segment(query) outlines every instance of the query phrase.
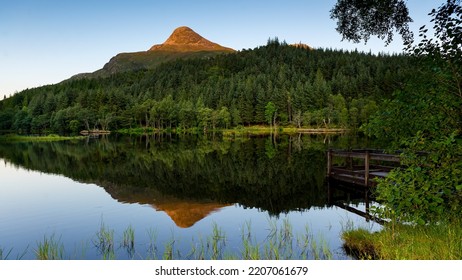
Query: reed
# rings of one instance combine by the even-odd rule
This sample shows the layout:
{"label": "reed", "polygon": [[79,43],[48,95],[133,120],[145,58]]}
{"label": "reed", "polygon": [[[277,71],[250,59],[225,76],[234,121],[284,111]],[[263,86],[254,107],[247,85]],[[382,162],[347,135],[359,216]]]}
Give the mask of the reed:
{"label": "reed", "polygon": [[256,260],[260,259],[260,247],[255,238],[253,238],[251,227],[251,221],[246,221],[244,225],[241,230],[241,238],[242,246],[241,259],[246,260]]}
{"label": "reed", "polygon": [[163,260],[173,260],[174,254],[173,256],[175,240],[172,240],[166,243],[165,248],[163,255]]}
{"label": "reed", "polygon": [[4,249],[0,247],[0,260],[7,260],[13,249],[12,248],[6,253],[4,253]]}
{"label": "reed", "polygon": [[[252,229],[252,221],[247,221],[241,226],[240,242],[234,243],[237,247],[229,248],[227,235],[216,223],[212,224],[210,235],[203,237],[192,237],[190,252],[180,250],[180,241],[173,235],[159,250],[158,232],[150,228],[147,232],[148,240],[146,244],[146,252],[135,252],[135,229],[130,225],[124,230],[119,242],[120,246],[115,249],[114,230],[110,229],[102,222],[99,229],[92,239],[95,251],[103,259],[116,259],[120,249],[125,249],[125,254],[121,251],[120,257],[132,259],[159,259],[169,260],[180,259],[203,260],[207,259],[216,260],[226,259],[259,260],[265,259],[270,260],[301,259],[328,259],[332,257],[327,243],[322,240],[318,245],[307,225],[305,231],[295,236],[292,224],[287,218],[281,222],[270,218],[268,232],[265,238],[259,240]],[[53,235],[49,237],[44,237],[43,241],[39,242],[35,251],[36,258],[41,260],[52,259],[63,259],[65,255],[64,246],[61,241]],[[88,243],[82,242],[82,250],[76,249],[68,258],[80,258],[85,259]],[[9,258],[12,250],[5,253],[4,249],[0,247],[0,260]]]}
{"label": "reed", "polygon": [[212,236],[210,237],[208,243],[210,244],[206,247],[210,247],[212,251],[211,254],[211,259],[213,260],[222,259],[223,257],[223,252],[226,245],[226,237],[222,230],[220,229],[216,223],[213,223],[212,228]]}
{"label": "reed", "polygon": [[147,259],[149,259],[153,260],[158,259],[158,249],[156,244],[158,234],[157,231],[153,230],[154,229],[149,229],[147,232],[149,241],[147,251]]}
{"label": "reed", "polygon": [[54,234],[50,237],[44,237],[43,241],[37,243],[37,247],[35,250],[36,258],[40,260],[60,260],[64,258],[64,246],[60,240],[61,239],[56,239]]}
{"label": "reed", "polygon": [[277,260],[284,259],[291,259],[294,257],[295,253],[294,249],[296,249],[294,241],[293,227],[288,219],[284,219],[280,228],[275,220],[268,220],[270,226],[268,235],[264,243],[265,244],[264,253],[265,259],[273,259]]}
{"label": "reed", "polygon": [[281,250],[283,259],[291,259],[293,255],[293,228],[289,220],[284,218],[283,222],[282,227],[279,231],[279,233],[278,248]]}
{"label": "reed", "polygon": [[135,254],[135,235],[133,227],[130,225],[129,227],[124,230],[123,234],[122,247],[126,249],[127,253],[131,259],[132,258],[133,258]]}
{"label": "reed", "polygon": [[199,240],[197,241],[196,242],[193,236],[192,241],[192,243],[191,250],[187,256],[187,259],[206,260],[206,243],[202,237],[203,236],[199,236]]}
{"label": "reed", "polygon": [[135,237],[134,230],[131,225],[124,231],[123,236],[123,247],[125,247],[134,248],[135,242]]}
{"label": "reed", "polygon": [[104,259],[115,259],[114,242],[114,230],[111,230],[107,228],[103,222],[101,222],[100,228],[96,233],[95,238],[93,241],[93,243],[97,249],[99,253],[103,258]]}
{"label": "reed", "polygon": [[299,255],[301,259],[308,259],[310,255],[309,252],[309,247],[311,242],[313,238],[309,228],[308,225],[305,225],[305,232],[302,234],[298,234],[296,239],[297,245],[299,249]]}
{"label": "reed", "polygon": [[[158,235],[156,230],[148,230],[148,239],[146,251],[136,255],[141,259],[157,259],[162,258],[167,260],[180,259],[202,260],[207,259],[231,259],[254,260],[269,259],[273,260],[294,259],[332,259],[333,255],[325,239],[321,237],[315,237],[307,224],[304,231],[295,234],[291,222],[287,219],[280,222],[273,220],[268,221],[269,226],[267,236],[262,239],[257,239],[252,229],[251,221],[246,222],[241,226],[240,241],[237,247],[229,248],[227,235],[217,224],[213,224],[210,235],[203,237],[192,237],[190,252],[180,252],[179,240],[174,237],[173,232],[170,240],[159,251],[157,239]],[[358,259],[396,259],[457,260],[462,259],[462,222],[441,222],[436,224],[422,226],[402,225],[398,224],[385,226],[380,232],[371,232],[367,229],[355,229],[352,224],[347,225],[342,236],[346,251]],[[65,254],[64,245],[54,234],[49,237],[44,237],[34,249],[35,257],[41,260],[47,260],[79,257],[85,259],[88,243],[81,242],[83,249],[79,253],[78,248],[69,257]],[[107,228],[102,222],[100,228],[93,239],[93,243],[102,259],[115,259],[114,236],[114,231]],[[134,250],[135,246],[134,230],[130,225],[123,233],[120,248],[130,249],[124,257],[135,258]],[[14,252],[12,249],[6,250],[2,247],[0,251],[0,260],[10,259]],[[27,255],[28,248],[16,259],[21,259]]]}
{"label": "reed", "polygon": [[70,258],[71,259],[85,259],[88,249],[90,246],[90,242],[88,240],[80,242],[80,244],[75,246],[74,249],[74,250]]}
{"label": "reed", "polygon": [[321,238],[321,245],[322,255],[321,259],[332,259],[333,256],[331,251],[330,250],[329,246],[327,242],[324,238]]}

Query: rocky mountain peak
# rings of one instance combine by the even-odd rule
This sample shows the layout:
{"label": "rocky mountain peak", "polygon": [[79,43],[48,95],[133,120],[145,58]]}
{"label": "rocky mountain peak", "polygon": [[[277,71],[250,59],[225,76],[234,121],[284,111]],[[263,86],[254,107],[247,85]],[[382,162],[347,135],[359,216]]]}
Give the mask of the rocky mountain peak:
{"label": "rocky mountain peak", "polygon": [[186,26],[182,26],[177,28],[176,28],[166,41],[162,44],[155,45],[150,48],[149,51],[167,51],[184,52],[207,51],[227,51],[229,52],[234,51],[233,49],[224,47],[220,45],[210,41],[204,38],[200,35],[190,28]]}

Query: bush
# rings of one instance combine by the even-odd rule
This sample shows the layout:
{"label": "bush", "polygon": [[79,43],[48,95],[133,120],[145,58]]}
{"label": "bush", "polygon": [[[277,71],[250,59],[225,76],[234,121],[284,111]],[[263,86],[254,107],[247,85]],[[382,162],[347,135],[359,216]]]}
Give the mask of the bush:
{"label": "bush", "polygon": [[462,208],[462,149],[455,139],[456,133],[436,140],[427,139],[420,131],[415,137],[403,143],[406,148],[401,155],[401,163],[404,167],[392,170],[386,178],[379,180],[376,190],[377,199],[385,206],[378,213],[387,218],[396,218],[402,221],[415,222],[422,224],[433,222],[446,218],[459,218]]}

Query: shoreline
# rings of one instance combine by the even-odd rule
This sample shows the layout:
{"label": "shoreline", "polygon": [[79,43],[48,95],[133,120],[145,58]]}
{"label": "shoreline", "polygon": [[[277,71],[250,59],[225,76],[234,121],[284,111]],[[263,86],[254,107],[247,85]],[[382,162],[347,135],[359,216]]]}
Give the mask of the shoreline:
{"label": "shoreline", "polygon": [[86,136],[62,136],[53,134],[40,136],[34,135],[23,135],[13,134],[9,134],[7,135],[0,135],[0,142],[49,142],[56,141],[77,140],[81,140],[86,138]]}
{"label": "shoreline", "polygon": [[[350,132],[352,129],[338,128],[306,128],[282,127],[272,128],[268,126],[254,125],[256,126],[245,126],[230,128],[208,129],[204,131],[207,133],[221,133],[225,136],[237,136],[249,134],[251,135],[288,134],[294,134],[298,133],[303,134],[342,134]],[[193,134],[203,134],[204,130],[196,127],[185,129],[180,128],[172,129],[160,129],[149,127],[136,127],[138,128],[126,129],[120,129],[115,131],[116,133],[141,135],[146,134],[158,133]]]}
{"label": "shoreline", "polygon": [[[350,132],[350,129],[336,128],[305,128],[283,127],[271,128],[267,126],[248,126],[244,127],[238,127],[230,129],[223,129],[207,130],[206,133],[222,133],[223,137],[238,137],[248,135],[261,135],[294,134],[342,134]],[[93,131],[81,131],[80,135],[72,136],[64,136],[55,134],[41,135],[30,135],[10,134],[0,135],[0,141],[6,142],[11,141],[19,142],[38,141],[54,141],[77,140],[86,139],[84,138],[105,135],[110,135],[110,131],[97,130]],[[151,128],[133,128],[131,129],[121,129],[114,132],[117,133],[132,135],[142,135],[158,133],[191,134],[200,134],[204,133],[200,128],[163,130]]]}

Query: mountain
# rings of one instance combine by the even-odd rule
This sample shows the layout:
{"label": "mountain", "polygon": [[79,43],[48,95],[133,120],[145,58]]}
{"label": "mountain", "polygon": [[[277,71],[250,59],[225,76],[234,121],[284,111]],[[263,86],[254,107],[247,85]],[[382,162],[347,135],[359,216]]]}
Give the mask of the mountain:
{"label": "mountain", "polygon": [[158,66],[162,63],[178,59],[199,58],[205,58],[214,56],[218,54],[231,53],[236,51],[231,48],[225,47],[210,41],[204,38],[189,27],[183,26],[175,29],[166,41],[162,44],[153,45],[150,50],[130,53],[121,53],[111,58],[109,62],[105,64],[103,68],[92,73],[84,73],[73,76],[71,79],[100,77],[104,77],[116,73],[137,70],[148,69],[152,69]]}
{"label": "mountain", "polygon": [[163,44],[157,45],[152,46],[149,50],[149,52],[157,52],[161,51],[176,52],[200,52],[204,51],[219,52],[234,52],[234,50],[230,48],[224,47],[218,44],[212,42],[204,38],[195,32],[191,28],[184,26],[177,28]]}
{"label": "mountain", "polygon": [[[376,55],[350,51],[312,49],[302,44],[291,46],[276,39],[269,39],[267,45],[224,55],[215,55],[218,51],[209,51],[217,46],[204,40],[187,29],[181,28],[163,44],[147,51],[133,54],[122,54],[114,58],[100,71],[101,75],[110,71],[123,71],[132,67],[152,67],[161,60],[176,59],[146,71],[129,71],[110,75],[115,79],[100,78],[78,79],[24,91],[0,102],[0,130],[29,134],[74,134],[86,129],[138,131],[212,131],[216,129],[267,124],[266,108],[271,101],[277,110],[276,121],[282,126],[336,128],[343,127],[355,129],[368,122],[368,117],[380,108],[382,100],[392,98],[394,92],[401,89],[412,72],[412,57],[401,55]],[[180,56],[204,54],[214,57],[207,58],[176,60]],[[184,52],[168,50],[182,45]],[[152,64],[148,64],[147,56],[153,58]]]}

